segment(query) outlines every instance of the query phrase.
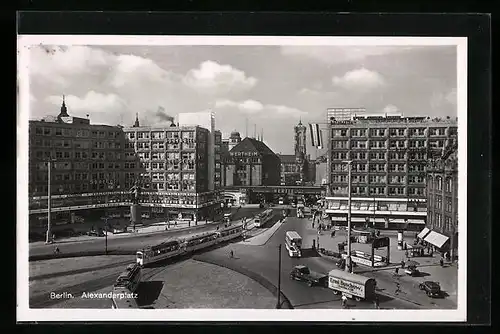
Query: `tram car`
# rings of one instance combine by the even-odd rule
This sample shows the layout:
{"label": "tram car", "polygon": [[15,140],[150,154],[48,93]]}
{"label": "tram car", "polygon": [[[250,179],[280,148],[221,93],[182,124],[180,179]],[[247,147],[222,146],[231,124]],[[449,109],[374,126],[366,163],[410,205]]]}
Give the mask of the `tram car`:
{"label": "tram car", "polygon": [[186,253],[196,252],[195,251],[215,245],[217,242],[218,234],[214,232],[212,233],[207,233],[199,234],[187,237],[184,241],[184,246]]}
{"label": "tram car", "polygon": [[218,231],[217,232],[217,243],[220,243],[235,239],[241,237],[244,231],[243,226],[244,225],[238,225],[236,226],[231,226]]}
{"label": "tram car", "polygon": [[170,241],[166,241],[156,245],[147,247],[136,252],[136,260],[137,264],[141,266],[145,266],[148,264],[159,261],[174,257],[180,255],[184,253],[184,248],[182,243],[177,239],[175,239]]}

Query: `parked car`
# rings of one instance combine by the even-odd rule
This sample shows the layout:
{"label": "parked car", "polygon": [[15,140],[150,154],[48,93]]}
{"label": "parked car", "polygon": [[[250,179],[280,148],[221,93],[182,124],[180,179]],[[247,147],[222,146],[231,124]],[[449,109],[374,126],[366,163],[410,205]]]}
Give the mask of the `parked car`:
{"label": "parked car", "polygon": [[415,267],[408,267],[405,269],[405,273],[410,276],[417,277],[420,275],[420,271]]}
{"label": "parked car", "polygon": [[311,287],[314,285],[317,285],[326,287],[328,283],[328,275],[315,272],[310,270],[307,266],[303,265],[296,265],[290,273],[290,279],[305,282]]}
{"label": "parked car", "polygon": [[103,231],[102,230],[96,231],[97,230],[92,230],[88,232],[87,235],[92,236],[96,236],[101,237],[105,236]]}
{"label": "parked car", "polygon": [[438,282],[430,281],[425,281],[419,284],[420,291],[421,290],[422,290],[426,292],[427,296],[432,297],[439,297],[443,294],[442,293],[440,286]]}

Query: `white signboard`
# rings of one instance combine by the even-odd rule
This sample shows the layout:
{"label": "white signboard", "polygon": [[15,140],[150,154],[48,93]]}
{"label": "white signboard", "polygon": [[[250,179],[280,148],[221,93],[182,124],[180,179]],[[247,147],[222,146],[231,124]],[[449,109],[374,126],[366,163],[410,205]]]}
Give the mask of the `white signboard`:
{"label": "white signboard", "polygon": [[363,258],[359,257],[351,256],[352,261],[360,264],[368,266],[372,266],[372,262],[370,260]]}
{"label": "white signboard", "polygon": [[354,282],[349,281],[339,278],[331,276],[329,278],[329,288],[332,289],[350,294],[354,296],[357,296],[363,298],[365,297],[365,288],[363,284],[361,284]]}

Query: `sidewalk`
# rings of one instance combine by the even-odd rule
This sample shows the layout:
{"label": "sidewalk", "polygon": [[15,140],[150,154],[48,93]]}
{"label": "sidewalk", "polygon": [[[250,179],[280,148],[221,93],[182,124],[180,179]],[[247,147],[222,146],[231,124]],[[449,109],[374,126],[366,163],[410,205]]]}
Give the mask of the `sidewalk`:
{"label": "sidewalk", "polygon": [[[410,257],[409,259],[419,263],[418,270],[424,274],[420,277],[411,277],[405,274],[403,269],[401,269],[400,261],[405,259],[405,250],[398,250],[396,233],[389,234],[380,235],[390,237],[390,264],[382,267],[374,267],[357,264],[353,272],[376,278],[379,291],[383,294],[412,302],[418,305],[435,305],[435,302],[431,300],[424,295],[419,294],[418,283],[429,280],[439,282],[441,289],[449,295],[445,301],[436,301],[437,304],[448,307],[452,301],[456,306],[457,300],[457,293],[458,273],[456,264],[451,264],[445,261],[445,266],[441,267],[439,262],[440,258],[439,254],[435,253],[433,257],[428,256],[420,257]],[[331,231],[323,231],[319,237],[319,247],[338,252],[338,244],[347,240],[347,231],[337,231],[335,237],[331,238]],[[307,245],[312,245],[312,240],[318,240],[317,230],[312,228],[311,224],[309,221],[307,227],[308,233],[304,237],[304,243]],[[357,250],[369,253],[371,252],[371,244],[351,243],[352,251]],[[402,289],[406,291],[401,294],[394,294],[395,290],[396,282],[400,282]],[[378,250],[375,250],[375,254],[386,257],[386,248],[382,248]],[[408,235],[403,239],[408,243],[412,242],[413,238]],[[393,275],[395,268],[400,268],[398,277]],[[332,258],[327,256],[320,254],[323,257]]]}

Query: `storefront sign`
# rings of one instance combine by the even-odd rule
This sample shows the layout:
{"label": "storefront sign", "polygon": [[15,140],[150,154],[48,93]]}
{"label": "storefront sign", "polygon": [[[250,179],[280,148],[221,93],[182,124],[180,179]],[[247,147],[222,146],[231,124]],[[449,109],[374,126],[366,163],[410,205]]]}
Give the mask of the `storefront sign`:
{"label": "storefront sign", "polygon": [[351,256],[352,261],[360,264],[368,266],[372,266],[372,262],[369,260],[364,258],[353,256]]}

